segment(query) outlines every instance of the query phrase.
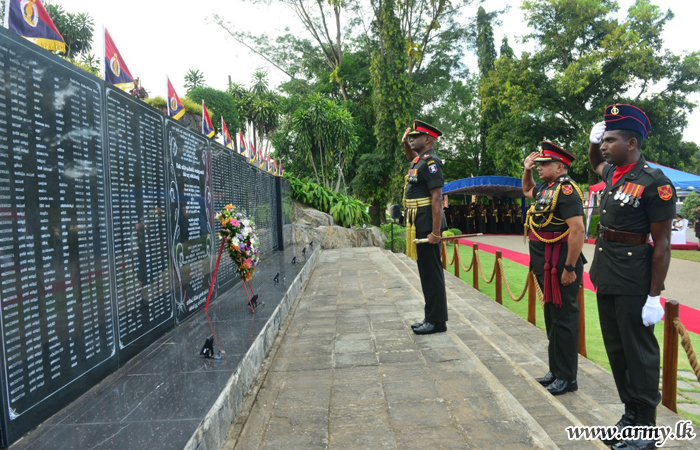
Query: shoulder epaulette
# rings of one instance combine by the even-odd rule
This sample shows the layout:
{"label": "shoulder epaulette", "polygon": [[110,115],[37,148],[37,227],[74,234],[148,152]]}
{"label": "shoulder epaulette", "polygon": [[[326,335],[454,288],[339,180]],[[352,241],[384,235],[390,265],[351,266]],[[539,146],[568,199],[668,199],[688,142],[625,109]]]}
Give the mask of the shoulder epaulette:
{"label": "shoulder epaulette", "polygon": [[649,174],[656,180],[666,177],[663,171],[659,169],[655,168],[652,167],[647,164],[644,164],[642,170],[645,172]]}

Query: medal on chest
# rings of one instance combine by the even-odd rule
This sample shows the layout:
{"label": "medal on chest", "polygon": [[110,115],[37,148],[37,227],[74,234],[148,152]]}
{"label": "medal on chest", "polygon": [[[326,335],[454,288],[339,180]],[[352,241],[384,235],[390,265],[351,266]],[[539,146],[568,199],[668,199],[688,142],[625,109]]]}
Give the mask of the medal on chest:
{"label": "medal on chest", "polygon": [[416,169],[409,169],[408,172],[408,181],[411,183],[416,183],[418,180],[418,170]]}
{"label": "medal on chest", "polygon": [[639,207],[641,198],[645,188],[644,186],[638,184],[627,182],[616,192],[613,198],[616,201],[621,201],[621,206],[625,205],[625,204],[633,206],[635,208]]}

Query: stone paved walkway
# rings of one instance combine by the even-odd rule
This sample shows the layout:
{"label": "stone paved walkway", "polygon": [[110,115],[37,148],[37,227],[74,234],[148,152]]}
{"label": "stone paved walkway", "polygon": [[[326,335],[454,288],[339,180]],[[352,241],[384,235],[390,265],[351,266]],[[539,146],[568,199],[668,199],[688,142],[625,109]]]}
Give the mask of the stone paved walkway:
{"label": "stone paved walkway", "polygon": [[[450,317],[447,333],[425,336],[414,336],[408,325],[422,317],[422,298],[414,263],[404,257],[372,248],[324,251],[297,306],[283,326],[251,394],[246,399],[223,449],[403,449],[426,448],[465,449],[605,449],[601,442],[569,441],[564,431],[567,426],[613,424],[621,413],[610,374],[580,357],[580,391],[555,398],[533,380],[546,371],[546,338],[540,331],[455,278],[447,276]],[[659,421],[671,425],[680,418],[662,408]],[[665,447],[700,448],[700,442],[671,442]]]}

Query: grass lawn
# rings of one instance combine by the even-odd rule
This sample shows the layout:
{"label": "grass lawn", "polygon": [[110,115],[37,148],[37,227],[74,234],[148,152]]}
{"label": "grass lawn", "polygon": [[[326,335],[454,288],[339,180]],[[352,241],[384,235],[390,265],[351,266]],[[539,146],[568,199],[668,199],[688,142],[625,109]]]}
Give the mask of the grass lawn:
{"label": "grass lawn", "polygon": [[700,262],[700,251],[694,250],[671,250],[671,254],[672,258],[676,258],[691,261]]}
{"label": "grass lawn", "polygon": [[[586,342],[587,358],[610,372],[610,367],[602,338],[598,316],[597,302],[595,293],[584,289],[585,295],[584,303],[585,313]],[[510,287],[515,295],[519,295],[525,284],[528,271],[527,266],[503,258],[504,271]],[[527,294],[520,302],[513,302],[503,285],[503,306],[514,312],[527,321]],[[496,255],[483,251],[479,251],[479,258],[484,267],[483,271],[488,280],[492,272]],[[679,338],[679,348],[678,371],[693,372],[683,349],[680,345]],[[467,268],[472,258],[472,248],[461,244],[459,248],[462,265]],[[479,290],[490,298],[495,299],[495,281],[487,285],[479,276]],[[654,331],[662,351],[661,360],[663,362],[663,339],[664,321],[655,326]],[[536,325],[544,332],[545,328],[543,312],[537,299],[536,316]],[[700,336],[694,333],[689,332],[694,349],[700,352]],[[465,273],[460,268],[460,278],[468,284],[472,285],[473,272]],[[682,413],[682,416],[694,421],[696,426],[700,426],[700,416]],[[679,395],[677,403],[686,402],[700,403]],[[453,256],[453,244],[448,244],[447,249],[448,260]],[[692,378],[678,377],[687,381],[698,381]],[[446,269],[451,273],[455,273],[451,265]]]}

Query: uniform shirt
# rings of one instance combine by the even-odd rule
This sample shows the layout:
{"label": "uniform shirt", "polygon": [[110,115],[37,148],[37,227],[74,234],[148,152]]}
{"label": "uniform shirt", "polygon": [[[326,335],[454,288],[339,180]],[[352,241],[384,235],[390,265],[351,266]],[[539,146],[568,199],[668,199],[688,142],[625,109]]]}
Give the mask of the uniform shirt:
{"label": "uniform shirt", "polygon": [[[615,166],[607,164],[603,169],[603,181],[607,184],[602,194],[599,210],[601,226],[616,230],[646,234],[650,232],[650,223],[673,219],[676,215],[675,207],[676,199],[675,191],[670,181],[661,170],[651,168],[641,156],[632,169],[613,185],[612,178]],[[653,247],[648,243],[638,245],[607,241],[598,235],[596,242],[596,250],[590,272],[591,278],[599,293],[607,295],[648,295],[650,286]]]}
{"label": "uniform shirt", "polygon": [[[535,232],[565,232],[568,228],[567,224],[562,222],[572,217],[583,216],[583,207],[582,200],[574,186],[574,182],[566,175],[562,175],[551,183],[544,183],[534,189],[533,194],[535,201],[535,211],[544,211],[553,202],[557,189],[561,184],[553,213],[555,218],[547,226],[540,228],[534,228]],[[534,273],[539,275],[544,273],[545,255],[545,243],[537,240],[530,240],[529,245],[531,260],[531,267]],[[568,249],[567,242],[562,242],[557,269],[560,274],[566,261]],[[537,224],[545,223],[550,216],[548,213],[533,215],[533,221]],[[583,264],[580,256],[576,265]]]}
{"label": "uniform shirt", "polygon": [[[406,189],[406,199],[415,199],[431,197],[430,190],[437,188],[442,188],[444,185],[442,162],[437,156],[435,152],[431,149],[413,159],[408,174],[408,183]],[[417,233],[428,233],[432,232],[432,210],[430,205],[418,208],[415,223]],[[445,228],[444,222],[441,228]]]}

